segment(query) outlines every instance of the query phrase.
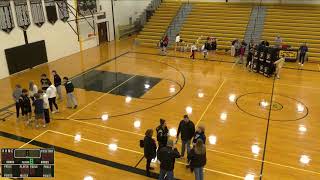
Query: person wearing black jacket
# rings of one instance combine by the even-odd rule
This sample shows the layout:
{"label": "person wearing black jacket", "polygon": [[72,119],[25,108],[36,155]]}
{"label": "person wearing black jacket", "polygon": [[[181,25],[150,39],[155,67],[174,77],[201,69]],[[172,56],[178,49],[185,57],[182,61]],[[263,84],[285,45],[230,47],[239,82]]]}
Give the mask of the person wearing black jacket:
{"label": "person wearing black jacket", "polygon": [[147,176],[150,176],[150,170],[153,170],[152,166],[151,168],[150,166],[152,158],[153,160],[156,156],[156,149],[157,149],[155,140],[152,138],[153,134],[153,130],[152,129],[148,129],[145,134],[145,137],[143,142],[144,146],[144,156],[147,160],[146,166],[146,170]]}
{"label": "person wearing black jacket", "polygon": [[68,77],[64,77],[63,79],[65,88],[66,89],[67,97],[67,106],[68,108],[72,108],[72,106],[75,110],[76,109],[78,105],[76,98],[73,92],[74,92],[74,87],[71,81],[69,81]]}
{"label": "person wearing black jacket", "polygon": [[191,140],[193,137],[195,133],[195,126],[193,122],[189,119],[188,115],[184,115],[184,119],[180,121],[177,133],[177,141],[178,141],[180,133],[181,133],[182,146],[181,147],[181,157],[184,157],[185,152],[185,148],[187,148],[187,155],[190,151],[190,146]]}
{"label": "person wearing black jacket", "polygon": [[191,171],[194,171],[195,176],[195,180],[204,180],[203,173],[203,169],[206,164],[207,159],[206,156],[206,149],[204,144],[202,140],[200,139],[198,139],[195,145],[188,155],[188,160],[190,163]]}
{"label": "person wearing black jacket", "polygon": [[32,112],[31,105],[31,101],[28,96],[28,90],[26,89],[22,89],[22,93],[19,99],[19,103],[22,110],[22,116],[24,116],[25,120],[27,123],[28,125],[30,122],[32,113],[30,112]]}
{"label": "person wearing black jacket", "polygon": [[165,147],[167,143],[168,137],[168,133],[169,131],[166,125],[166,123],[164,119],[160,119],[160,124],[156,129],[157,133],[158,149],[159,150],[163,147]]}
{"label": "person wearing black jacket", "polygon": [[158,158],[160,162],[160,171],[159,180],[164,180],[166,176],[166,180],[173,180],[174,178],[174,169],[175,159],[180,157],[180,155],[178,151],[174,146],[173,142],[170,138],[167,142],[167,146],[160,149],[160,151],[158,151]]}
{"label": "person wearing black jacket", "polygon": [[198,126],[194,136],[193,139],[193,146],[196,144],[198,139],[201,139],[204,145],[206,141],[205,130],[204,126]]}
{"label": "person wearing black jacket", "polygon": [[253,59],[254,49],[254,44],[253,40],[251,40],[248,47],[248,53],[247,58],[246,65],[247,69],[249,64],[250,66]]}
{"label": "person wearing black jacket", "polygon": [[58,98],[60,100],[62,100],[62,96],[61,85],[61,79],[60,77],[54,69],[52,72],[54,79],[54,86],[55,86],[57,90]]}
{"label": "person wearing black jacket", "polygon": [[42,74],[41,77],[41,81],[40,79],[41,86],[43,91],[46,91],[51,84],[52,84],[50,80],[48,79],[46,74]]}

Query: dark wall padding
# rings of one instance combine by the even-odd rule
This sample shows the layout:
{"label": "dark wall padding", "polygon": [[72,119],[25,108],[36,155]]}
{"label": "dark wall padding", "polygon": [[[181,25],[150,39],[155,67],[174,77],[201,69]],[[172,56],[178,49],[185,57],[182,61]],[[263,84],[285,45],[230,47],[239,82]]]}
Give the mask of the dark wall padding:
{"label": "dark wall padding", "polygon": [[26,69],[31,68],[40,64],[48,62],[47,54],[46,50],[45,41],[43,40],[44,41],[40,41],[20,46],[14,47],[9,49],[5,49],[5,53],[8,67],[9,71],[9,75]]}

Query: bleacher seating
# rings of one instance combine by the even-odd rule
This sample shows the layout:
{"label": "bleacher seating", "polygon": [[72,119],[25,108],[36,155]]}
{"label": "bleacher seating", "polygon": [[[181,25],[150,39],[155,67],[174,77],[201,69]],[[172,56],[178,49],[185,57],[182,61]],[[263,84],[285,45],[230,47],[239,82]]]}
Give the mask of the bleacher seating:
{"label": "bleacher seating", "polygon": [[299,48],[300,44],[306,41],[309,48],[309,61],[320,61],[320,51],[319,53],[320,46],[320,22],[319,24],[320,16],[320,6],[316,5],[268,5],[267,8],[267,13],[264,26],[264,30],[262,39],[268,40],[272,46],[274,43],[275,38],[279,33],[282,38],[284,44],[288,44],[295,48]]}
{"label": "bleacher seating", "polygon": [[206,37],[212,36],[217,38],[218,49],[230,49],[231,41],[236,38],[243,39],[250,16],[251,10],[251,5],[245,4],[228,3],[202,2],[193,2],[193,7],[192,11],[188,16],[180,32],[182,39],[188,43],[196,42],[198,38],[202,35],[203,37],[200,43],[204,43]]}
{"label": "bleacher seating", "polygon": [[178,2],[170,1],[166,1],[161,3],[160,7],[158,8],[154,14],[146,24],[142,31],[140,33],[137,37],[137,39],[140,44],[140,45],[152,47],[156,47],[159,41],[164,35],[168,27],[173,19],[176,15],[182,3]]}

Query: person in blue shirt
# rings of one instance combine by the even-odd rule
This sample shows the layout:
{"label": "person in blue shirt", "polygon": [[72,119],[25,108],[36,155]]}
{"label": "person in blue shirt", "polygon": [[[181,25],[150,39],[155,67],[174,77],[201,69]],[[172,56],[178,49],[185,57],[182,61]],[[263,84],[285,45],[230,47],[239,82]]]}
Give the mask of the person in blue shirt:
{"label": "person in blue shirt", "polygon": [[36,128],[39,127],[39,122],[43,121],[43,127],[46,127],[44,120],[44,105],[43,107],[44,102],[39,93],[37,93],[34,95],[35,99],[33,103],[35,116],[35,126]]}
{"label": "person in blue shirt", "polygon": [[306,58],[306,53],[308,52],[308,48],[306,44],[307,43],[303,43],[300,47],[299,50],[300,54],[299,59],[299,65],[303,66],[304,64],[304,62]]}

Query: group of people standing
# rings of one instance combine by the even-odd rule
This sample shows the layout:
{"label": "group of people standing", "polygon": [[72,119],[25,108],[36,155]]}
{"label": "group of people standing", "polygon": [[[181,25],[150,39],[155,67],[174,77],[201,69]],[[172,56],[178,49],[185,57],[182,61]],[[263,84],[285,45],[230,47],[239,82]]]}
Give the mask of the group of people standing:
{"label": "group of people standing", "polygon": [[[52,72],[54,83],[52,84],[50,80],[46,74],[42,74],[40,79],[41,89],[32,81],[29,82],[29,89],[23,88],[18,83],[13,92],[12,96],[15,103],[16,108],[16,112],[17,122],[20,118],[20,109],[24,120],[29,126],[34,121],[35,128],[40,126],[41,122],[43,127],[50,123],[50,113],[58,113],[59,109],[58,105],[56,101],[63,99],[62,90],[62,85],[64,85],[66,90],[67,96],[67,107],[76,109],[78,105],[76,98],[74,94],[74,87],[72,83],[67,76],[63,78],[63,83],[57,72],[54,69]],[[32,117],[32,106],[34,110],[34,119]]]}
{"label": "group of people standing", "polygon": [[[144,149],[144,155],[147,161],[146,168],[147,176],[150,176],[150,170],[154,170],[151,166],[151,160],[157,158],[160,162],[160,171],[159,180],[174,180],[174,171],[175,161],[179,158],[183,160],[186,152],[187,152],[187,163],[186,167],[190,169],[195,175],[196,180],[204,180],[203,169],[206,164],[206,149],[205,144],[206,142],[205,129],[203,126],[199,126],[195,131],[195,126],[193,122],[189,119],[188,115],[184,115],[183,120],[180,121],[175,142],[169,138],[169,131],[167,127],[165,119],[160,119],[160,125],[156,128],[157,136],[158,148],[156,142],[152,137],[153,135],[153,129],[148,129],[145,134],[145,137],[143,141],[143,146],[141,145]],[[179,135],[181,139],[181,150],[180,153],[176,147],[179,139]]]}

